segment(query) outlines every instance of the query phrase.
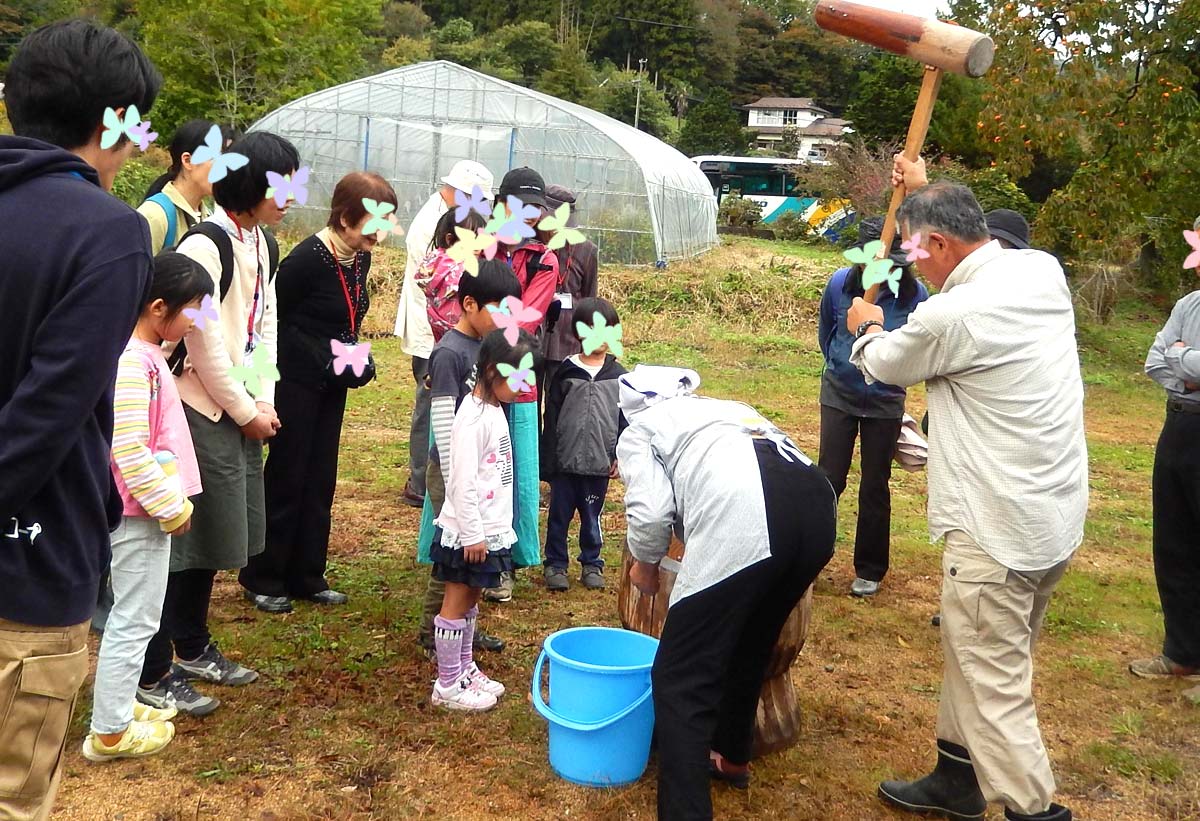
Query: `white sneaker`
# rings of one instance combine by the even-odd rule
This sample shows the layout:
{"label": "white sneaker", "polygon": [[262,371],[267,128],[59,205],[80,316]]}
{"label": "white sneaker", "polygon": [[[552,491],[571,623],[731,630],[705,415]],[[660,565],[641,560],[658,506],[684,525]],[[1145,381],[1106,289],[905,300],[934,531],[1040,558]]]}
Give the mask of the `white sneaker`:
{"label": "white sneaker", "polygon": [[492,679],[482,672],[475,662],[472,662],[470,666],[464,671],[464,675],[470,680],[471,684],[486,693],[488,693],[497,698],[503,696],[506,691],[505,686],[501,683]]}
{"label": "white sneaker", "polygon": [[431,700],[435,706],[441,706],[451,710],[470,711],[486,711],[495,706],[497,702],[496,696],[472,685],[471,680],[468,676],[462,675],[451,687],[443,687],[439,681],[434,682]]}

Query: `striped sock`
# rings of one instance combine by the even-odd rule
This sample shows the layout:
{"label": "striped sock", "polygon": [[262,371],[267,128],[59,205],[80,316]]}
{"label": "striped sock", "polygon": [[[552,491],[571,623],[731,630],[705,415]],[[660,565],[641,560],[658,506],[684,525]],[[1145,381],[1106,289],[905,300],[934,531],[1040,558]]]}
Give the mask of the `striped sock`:
{"label": "striped sock", "polygon": [[461,660],[465,623],[463,619],[452,620],[438,616],[434,620],[434,634],[438,667],[438,682],[444,687],[449,687],[457,681],[462,669]]}
{"label": "striped sock", "polygon": [[466,670],[473,662],[473,641],[476,627],[478,612],[478,606],[473,607],[465,614],[460,657],[461,669]]}

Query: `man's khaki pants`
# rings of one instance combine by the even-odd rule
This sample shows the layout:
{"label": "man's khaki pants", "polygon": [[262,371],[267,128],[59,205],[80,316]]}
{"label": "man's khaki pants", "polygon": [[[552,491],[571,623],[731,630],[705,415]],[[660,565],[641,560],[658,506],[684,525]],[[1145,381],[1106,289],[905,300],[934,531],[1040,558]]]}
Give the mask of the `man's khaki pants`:
{"label": "man's khaki pants", "polygon": [[937,726],[937,737],[968,748],[982,792],[989,802],[1003,802],[1007,808],[1023,814],[1037,814],[1049,808],[1056,786],[1041,737],[1032,692],[1032,654],[1051,594],[1064,573],[1069,560],[1042,571],[1019,572],[1008,569],[989,556],[963,530],[946,533],[944,548],[941,633],[944,655],[944,674]]}
{"label": "man's khaki pants", "polygon": [[43,821],[49,817],[60,779],[62,754],[77,693],[88,672],[87,638],[89,622],[65,628],[51,628],[26,625],[0,619],[0,821]]}

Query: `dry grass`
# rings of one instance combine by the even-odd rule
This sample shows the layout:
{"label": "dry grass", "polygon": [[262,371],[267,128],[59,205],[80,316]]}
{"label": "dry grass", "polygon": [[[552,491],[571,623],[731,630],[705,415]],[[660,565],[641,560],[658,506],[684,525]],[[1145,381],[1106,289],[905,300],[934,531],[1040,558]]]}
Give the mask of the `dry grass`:
{"label": "dry grass", "polygon": [[[151,760],[92,766],[77,753],[89,710],[87,686],[70,740],[57,819],[140,821],[459,818],[650,819],[654,814],[654,763],[642,782],[625,790],[587,790],[560,782],[547,767],[544,724],[522,697],[542,639],[563,626],[616,622],[616,590],[547,596],[532,572],[521,578],[515,602],[485,609],[485,627],[510,641],[507,651],[483,662],[511,691],[497,710],[478,718],[431,711],[426,694],[433,673],[412,642],[425,574],[412,560],[418,513],[396,502],[406,477],[410,378],[395,340],[375,342],[383,380],[355,394],[346,424],[331,556],[331,579],[353,597],[346,609],[322,610],[302,605],[285,618],[261,615],[244,604],[232,575],[221,579],[213,607],[214,630],[228,652],[263,672],[261,682],[241,690],[208,689],[226,702],[211,718],[179,721],[179,738],[164,755]],[[1136,306],[1119,306],[1116,323],[1082,328],[1093,493],[1085,546],[1052,603],[1045,637],[1038,649],[1037,692],[1043,729],[1064,800],[1089,821],[1200,819],[1200,710],[1184,704],[1178,684],[1135,681],[1123,669],[1129,659],[1157,650],[1162,631],[1149,554],[1149,473],[1161,406],[1157,392],[1140,374],[1140,360],[1161,317]],[[931,762],[940,662],[939,640],[928,619],[937,609],[939,558],[924,532],[924,474],[897,474],[894,483],[893,567],[881,596],[865,603],[847,597],[856,488],[844,496],[838,554],[817,583],[812,634],[793,672],[807,715],[799,746],[757,762],[751,791],[713,790],[719,819],[899,819],[873,797],[879,778],[920,774]],[[817,453],[816,399],[821,362],[814,342],[815,301],[823,276],[837,261],[790,247],[783,263],[770,245],[739,241],[701,260],[667,269],[605,270],[601,288],[617,299],[628,335],[629,361],[675,362],[700,368],[710,394],[750,400],[789,430],[809,453]],[[613,488],[604,517],[610,567],[622,527],[619,486]],[[373,302],[371,329],[389,329],[394,316],[381,286]],[[911,396],[910,412],[921,413],[923,393]]]}

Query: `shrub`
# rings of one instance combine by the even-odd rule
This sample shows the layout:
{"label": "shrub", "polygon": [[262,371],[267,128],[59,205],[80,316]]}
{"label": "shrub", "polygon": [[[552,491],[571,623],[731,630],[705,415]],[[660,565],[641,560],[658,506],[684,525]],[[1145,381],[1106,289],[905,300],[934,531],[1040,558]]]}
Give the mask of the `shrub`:
{"label": "shrub", "polygon": [[724,225],[749,228],[758,225],[762,219],[762,207],[752,200],[734,195],[727,195],[722,199],[718,214],[718,223]]}
{"label": "shrub", "polygon": [[167,156],[165,152],[160,151],[144,155],[136,156],[127,161],[115,178],[111,193],[135,208],[141,204],[146,191],[150,184],[166,170],[168,164],[161,159]]}
{"label": "shrub", "polygon": [[775,233],[777,239],[788,241],[796,241],[809,238],[813,232],[811,226],[800,212],[790,211],[779,216],[772,222],[770,227]]}

